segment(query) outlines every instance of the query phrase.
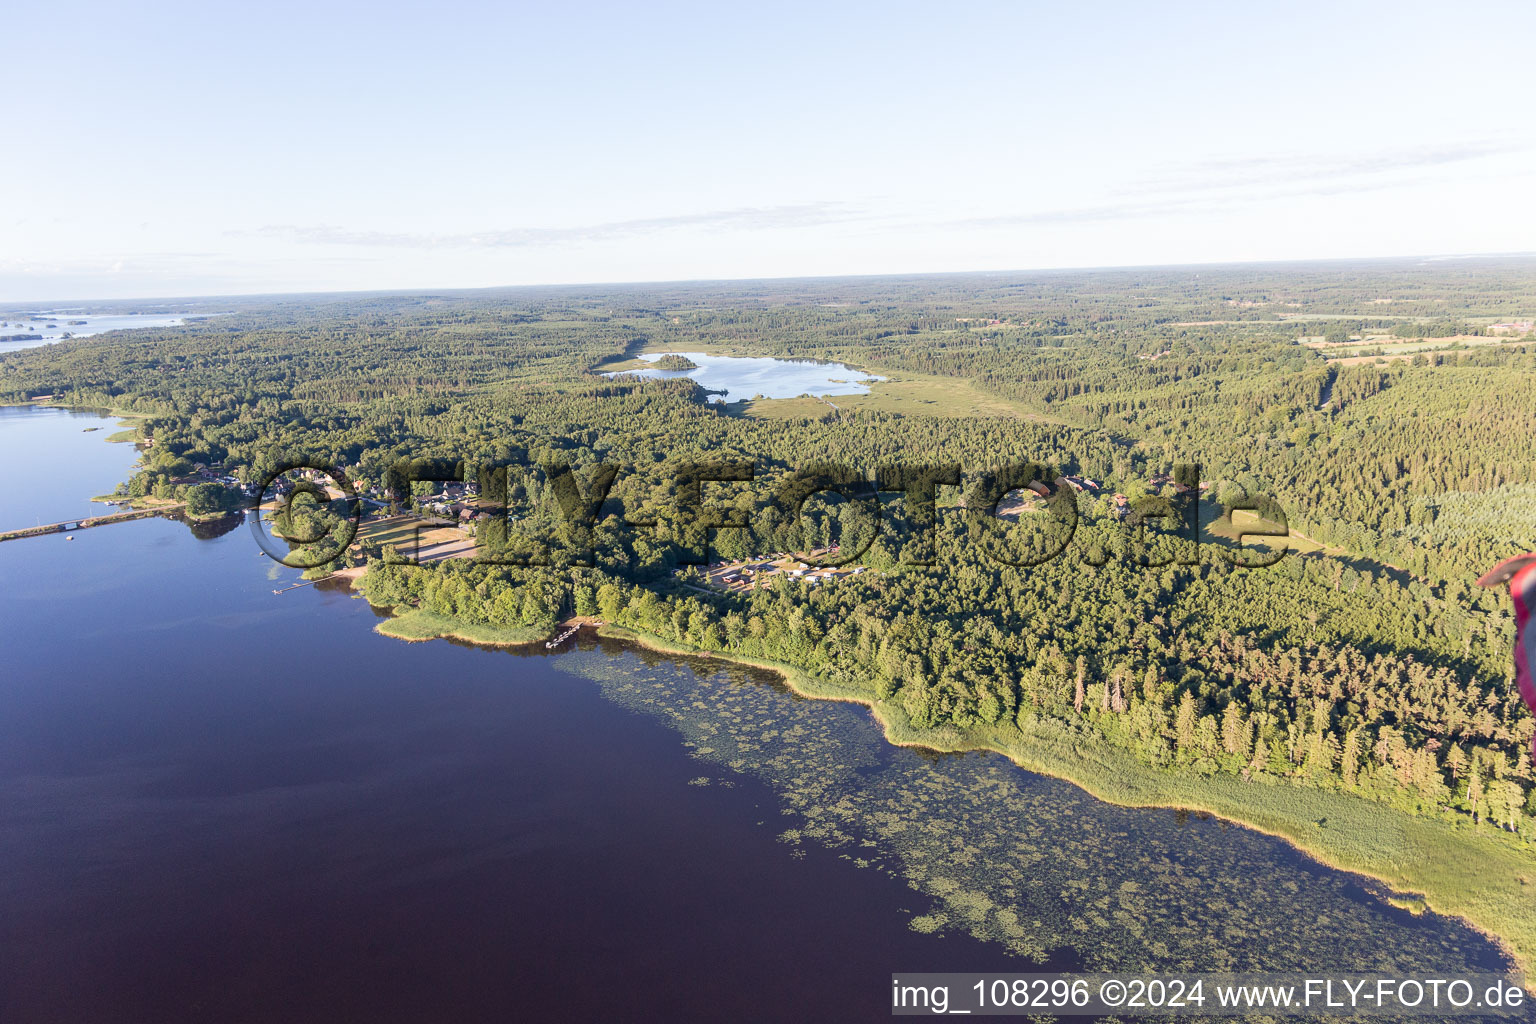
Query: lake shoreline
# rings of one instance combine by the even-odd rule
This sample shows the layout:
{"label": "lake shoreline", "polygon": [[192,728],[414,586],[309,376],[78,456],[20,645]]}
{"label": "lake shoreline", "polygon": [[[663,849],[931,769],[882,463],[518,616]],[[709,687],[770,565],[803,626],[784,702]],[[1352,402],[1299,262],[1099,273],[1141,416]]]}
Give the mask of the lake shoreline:
{"label": "lake shoreline", "polygon": [[[1455,830],[1441,822],[1420,818],[1360,797],[1282,783],[1249,782],[1155,769],[1102,742],[1085,752],[1065,729],[1038,718],[1034,736],[1018,731],[1019,740],[1002,736],[1000,730],[920,729],[909,724],[896,706],[850,689],[826,684],[795,665],[694,647],[610,623],[597,629],[597,635],[661,654],[711,659],[774,673],[791,692],[805,699],[857,704],[866,708],[889,745],[944,753],[987,752],[999,754],[1021,770],[1067,782],[1103,803],[1126,808],[1175,810],[1204,814],[1281,841],[1329,869],[1360,875],[1387,886],[1394,896],[1420,899],[1431,912],[1457,920],[1491,941],[1507,958],[1527,989],[1536,994],[1536,980],[1526,979],[1536,945],[1536,916],[1510,914],[1522,905],[1521,881],[1502,899],[1471,901],[1471,897],[1430,874],[1435,867],[1468,863],[1487,865],[1505,860],[1510,850],[1491,836]],[[1361,829],[1400,834],[1400,847],[1373,856],[1361,848],[1352,851],[1338,845]],[[1251,798],[1277,790],[1306,804],[1305,813],[1284,815],[1278,807],[1243,806],[1236,794],[1223,792],[1239,787]],[[1305,827],[1342,811],[1359,821],[1348,837],[1308,836]],[[1427,860],[1426,851],[1442,850],[1447,839],[1455,845],[1437,861]],[[1143,785],[1132,787],[1110,773],[1138,776]],[[1387,858],[1395,852],[1409,859],[1394,866]],[[477,643],[460,633],[454,637],[461,642]]]}
{"label": "lake shoreline", "polygon": [[[872,386],[888,378],[838,361],[805,357],[719,354],[700,350],[680,351],[670,350],[644,352],[587,368],[589,373],[608,380],[633,377],[644,380],[690,380],[725,404],[733,405],[758,399],[781,400],[802,397],[868,396]],[[687,367],[659,365],[672,357],[691,364]]]}
{"label": "lake shoreline", "polygon": [[[1254,820],[1263,814],[1246,814],[1218,799],[1202,799],[1172,792],[1174,783],[1191,781],[1178,774],[1154,769],[1146,773],[1149,778],[1163,783],[1159,793],[1135,794],[1087,778],[1092,773],[1059,760],[1052,762],[1024,752],[1022,744],[1002,742],[999,738],[954,732],[952,737],[925,735],[891,713],[897,709],[863,695],[824,685],[796,666],[695,648],[623,627],[603,626],[598,635],[623,641],[658,653],[709,658],[776,673],[791,691],[807,699],[859,704],[868,709],[886,741],[894,746],[926,749],[944,753],[984,751],[1002,755],[1019,769],[1065,781],[1106,804],[1131,808],[1180,810],[1204,814],[1277,839],[1330,869],[1366,876],[1391,888],[1395,894],[1420,898],[1430,911],[1457,920],[1492,941],[1509,959],[1528,991],[1536,992],[1536,982],[1525,978],[1532,957],[1525,942],[1529,927],[1505,928],[1477,908],[1464,907],[1453,893],[1438,892],[1435,884],[1417,886],[1411,872],[1393,872],[1384,865],[1363,863],[1324,843],[1308,839],[1280,822]],[[1432,824],[1362,798],[1297,787],[1288,788],[1322,797],[1320,807],[1341,799],[1364,805],[1377,814],[1402,817],[1405,823]],[[1096,757],[1134,760],[1112,749],[1095,750]],[[1469,859],[1487,851],[1462,851]],[[1474,834],[1465,838],[1475,841],[1490,838]],[[1146,770],[1139,762],[1131,767]]]}
{"label": "lake shoreline", "polygon": [[[256,666],[249,691],[257,707],[268,707],[266,694],[282,674],[269,671],[272,628],[285,621],[293,624],[296,637],[316,637],[315,646],[300,649],[310,653],[345,654],[348,670],[336,673],[337,679],[352,686],[350,702],[337,702],[335,693],[304,690],[298,704],[269,712],[267,720],[275,731],[286,734],[293,722],[313,719],[315,734],[347,755],[355,730],[337,733],[334,718],[309,715],[311,709],[356,706],[349,714],[371,716],[395,694],[425,695],[429,709],[458,698],[471,703],[487,695],[505,695],[524,669],[539,675],[541,666],[562,666],[594,680],[601,675],[601,654],[613,660],[618,692],[603,691],[616,702],[632,710],[671,709],[663,718],[674,719],[689,749],[700,737],[689,729],[738,722],[731,712],[754,707],[767,725],[791,721],[805,726],[772,748],[789,771],[800,772],[847,762],[850,751],[865,751],[869,762],[905,764],[905,776],[893,771],[881,790],[861,775],[846,779],[845,792],[870,796],[869,810],[886,800],[917,828],[943,821],[971,824],[963,808],[981,811],[987,824],[970,837],[976,850],[993,851],[1000,867],[1019,872],[1015,881],[1022,883],[1041,877],[1031,871],[1032,858],[1047,858],[1038,871],[1049,872],[1051,880],[1081,877],[1104,884],[1105,873],[1124,869],[1123,877],[1154,881],[1162,878],[1132,864],[1144,851],[1140,843],[1173,855],[1179,879],[1189,887],[1178,891],[1153,888],[1126,909],[1144,925],[1176,918],[1182,898],[1193,913],[1212,909],[1198,884],[1221,879],[1239,887],[1258,877],[1285,881],[1288,888],[1221,905],[1230,908],[1204,921],[1190,917],[1186,944],[1216,954],[1236,940],[1222,938],[1229,922],[1242,929],[1246,922],[1269,922],[1270,932],[1249,929],[1254,944],[1243,947],[1253,956],[1271,957],[1267,936],[1283,935],[1286,946],[1275,945],[1273,957],[1290,957],[1302,967],[1314,961],[1356,964],[1338,938],[1346,934],[1357,936],[1363,949],[1376,949],[1376,934],[1384,951],[1414,949],[1418,965],[1444,969],[1474,955],[1478,970],[1502,973],[1510,970],[1507,942],[1486,940],[1487,929],[1467,927],[1449,916],[1427,915],[1422,925],[1410,924],[1407,912],[1391,910],[1382,887],[1362,877],[1326,872],[1313,858],[1295,853],[1297,844],[1263,838],[1276,832],[1252,826],[1244,833],[1209,820],[1175,822],[1173,816],[1157,810],[1117,811],[1117,806],[1185,806],[1201,810],[1203,805],[1185,800],[1115,799],[1116,793],[1096,785],[1093,774],[1078,772],[1071,764],[1043,770],[1036,757],[1009,756],[1009,765],[986,756],[945,759],[895,750],[902,747],[926,750],[992,749],[984,737],[968,737],[937,731],[919,736],[907,729],[898,701],[894,710],[882,708],[858,677],[831,684],[771,659],[774,650],[757,659],[699,649],[619,627],[603,630],[595,636],[613,638],[599,643],[576,640],[558,650],[545,650],[538,644],[552,635],[545,620],[519,643],[495,646],[517,661],[469,652],[470,646],[489,646],[479,631],[450,628],[444,635],[450,642],[438,647],[436,656],[417,642],[409,648],[373,643],[366,632],[348,628],[342,637],[334,636],[335,622],[324,626],[326,606],[371,629],[380,623],[371,610],[336,599],[349,596],[344,577],[320,584],[324,593],[299,594],[284,601],[267,595],[266,587],[281,587],[297,574],[269,566],[265,585],[253,580],[249,587],[229,587],[210,571],[223,565],[243,578],[252,575],[252,552],[234,536],[222,544],[192,545],[184,529],[141,529],[137,540],[129,529],[112,549],[125,553],[121,565],[135,567],[164,563],[160,552],[144,549],[141,539],[176,540],[189,556],[195,551],[198,558],[184,568],[197,570],[197,575],[165,572],[165,592],[183,604],[167,603],[166,608],[185,608],[192,617],[218,613],[216,630],[224,628],[229,612],[249,614],[254,638],[246,663]],[[915,933],[938,929],[946,939],[963,938],[967,933],[1001,950],[1014,950],[991,917],[986,918],[990,931],[985,936],[924,878],[938,878],[931,867],[911,858],[907,847],[881,843],[877,869],[906,881],[896,892],[896,907],[907,908],[907,887],[935,901],[936,913],[918,915]],[[1030,911],[1050,923],[1033,922],[1034,929],[1068,928],[1072,903],[1047,889],[1014,904],[1015,893],[998,894],[988,880],[1002,875],[978,875],[968,884],[977,891],[991,894],[998,906]],[[967,796],[972,802],[934,803],[916,800],[891,787],[903,778],[926,786],[929,782],[993,779],[995,788],[940,790],[954,797]],[[80,423],[49,415],[59,423],[56,433],[66,439],[115,450],[120,463],[136,454],[114,445],[101,446],[102,433],[78,433]],[[614,757],[621,748],[599,742],[581,760],[606,764],[621,777],[634,771],[634,760]],[[860,713],[801,704],[802,698],[864,704],[881,729],[874,733]],[[769,770],[768,748],[749,744],[740,753],[748,770]],[[806,847],[816,857],[841,848],[831,844],[810,849],[824,837],[807,829],[804,839],[779,839]],[[559,739],[557,724],[585,728],[586,718],[563,720],[539,717],[534,735],[543,729]],[[504,703],[502,712],[480,716],[487,728],[498,728],[525,705]],[[875,840],[876,818],[861,814],[847,829]],[[1113,942],[1131,941],[1118,933],[1094,938],[1086,948],[1114,951]],[[204,582],[217,594],[234,596],[230,608],[202,600]],[[688,682],[678,684],[677,695],[689,694],[686,702],[661,698],[674,674]],[[378,764],[393,766],[402,761],[397,751],[382,745]],[[165,714],[180,722],[179,701],[170,698],[157,703]],[[727,686],[719,673],[731,662],[749,667],[729,672],[742,686]],[[571,656],[563,662],[529,662],[532,656],[566,652]],[[832,760],[821,759],[822,747],[814,744],[836,737],[840,742],[831,747]],[[1018,793],[1019,804],[994,800],[1001,789]],[[1316,924],[1307,910],[1327,906],[1330,925],[1321,917]],[[1062,931],[1063,949],[1077,949],[1072,932]],[[1345,958],[1319,956],[1314,951],[1326,948],[1341,951]],[[831,806],[836,793],[815,796],[823,807]],[[282,783],[292,770],[280,764],[277,782]],[[198,802],[212,813],[227,803]],[[663,691],[653,691],[646,679],[654,674]],[[485,685],[456,685],[469,678],[486,680]],[[670,749],[678,745],[671,735],[660,741]],[[438,683],[445,678],[452,682],[437,696]],[[719,658],[714,667],[693,657]],[[1430,945],[1440,936],[1456,945]],[[1368,933],[1358,921],[1378,922]],[[159,621],[160,615],[145,614],[144,623]],[[444,671],[444,666],[459,665],[465,672]],[[60,546],[74,556],[80,545]],[[934,947],[941,953],[953,943],[945,941]],[[1027,920],[1021,924],[1031,936],[1036,934]],[[844,846],[849,858],[862,851]],[[1094,844],[1095,835],[1114,846]],[[1058,807],[1066,809],[1053,818],[1049,812]],[[1063,779],[1061,783],[1048,782],[1045,775]],[[171,615],[172,621],[184,621],[185,615]],[[1254,913],[1237,913],[1238,904]],[[266,559],[258,556],[256,562],[267,568]],[[624,693],[637,698],[626,705]],[[559,629],[575,624],[568,618]],[[564,694],[569,686],[552,688]],[[1016,849],[1028,850],[1014,859]],[[958,969],[978,969],[975,963]],[[1103,890],[1113,894],[1113,883]],[[646,649],[664,652],[652,656]],[[754,691],[747,697],[736,691]],[[143,556],[143,563],[128,559]],[[599,667],[588,676],[595,661]]]}
{"label": "lake shoreline", "polygon": [[[792,692],[804,698],[865,705],[889,744],[945,752],[986,751],[1000,754],[1020,769],[1065,781],[1104,803],[1122,807],[1175,809],[1207,814],[1282,841],[1331,869],[1363,875],[1404,894],[1418,895],[1433,912],[1462,921],[1494,942],[1523,976],[1536,954],[1536,911],[1522,889],[1536,880],[1536,868],[1498,837],[1411,815],[1364,798],[1278,782],[1243,782],[1229,776],[1201,777],[1154,768],[1101,741],[1084,746],[1087,734],[1075,734],[1068,723],[1039,718],[1007,735],[998,729],[921,729],[911,725],[898,705],[874,700],[866,692],[829,684],[790,664],[701,649],[620,626],[603,625],[597,634],[665,654],[715,659],[775,673]],[[552,634],[529,626],[503,631],[448,619],[411,609],[377,624],[378,634],[412,643],[439,638],[494,649],[531,647]],[[1479,890],[1470,892],[1454,869],[1461,864],[1478,864],[1487,877],[1477,879]],[[1316,822],[1341,818],[1347,825],[1324,830]],[[94,407],[87,411],[117,417],[123,414]],[[1372,845],[1381,834],[1389,838],[1385,849]],[[72,408],[29,403],[39,408]],[[388,629],[410,615],[417,618]]]}
{"label": "lake shoreline", "polygon": [[[533,627],[512,627],[505,629],[469,624],[414,608],[387,609],[390,617],[374,625],[374,632],[387,637],[411,643],[427,642],[438,639],[447,639],[495,649],[504,649],[531,646],[544,640],[547,634],[544,630]],[[349,588],[354,581],[349,577],[346,581]]]}

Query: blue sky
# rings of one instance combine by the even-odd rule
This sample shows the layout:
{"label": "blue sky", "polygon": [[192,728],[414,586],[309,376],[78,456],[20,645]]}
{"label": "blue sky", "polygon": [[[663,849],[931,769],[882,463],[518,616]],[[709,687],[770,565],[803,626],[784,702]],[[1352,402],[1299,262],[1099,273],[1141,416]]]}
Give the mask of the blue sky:
{"label": "blue sky", "polygon": [[55,0],[11,7],[0,84],[6,150],[0,180],[0,300],[946,271],[1536,250],[1536,78],[1530,71],[1536,4],[830,4],[125,4]]}

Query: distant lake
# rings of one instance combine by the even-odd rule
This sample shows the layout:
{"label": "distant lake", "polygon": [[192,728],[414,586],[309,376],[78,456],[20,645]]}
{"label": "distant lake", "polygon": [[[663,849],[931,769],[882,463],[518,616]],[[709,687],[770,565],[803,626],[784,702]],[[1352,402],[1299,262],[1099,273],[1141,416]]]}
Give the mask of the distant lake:
{"label": "distant lake", "polygon": [[699,365],[694,370],[668,371],[652,367],[606,373],[609,377],[627,374],[650,378],[691,378],[708,390],[723,393],[721,399],[730,403],[760,397],[771,399],[832,395],[860,395],[869,393],[869,384],[886,379],[842,364],[760,357],[721,356],[695,352],[656,352],[639,355],[639,360],[653,362],[668,354],[680,355]]}
{"label": "distant lake", "polygon": [[83,338],[115,330],[181,326],[185,317],[166,314],[93,314],[67,311],[41,310],[26,313],[8,312],[0,313],[0,339],[16,335],[36,335],[40,337],[14,341],[0,340],[0,353],[44,345],[71,338]]}

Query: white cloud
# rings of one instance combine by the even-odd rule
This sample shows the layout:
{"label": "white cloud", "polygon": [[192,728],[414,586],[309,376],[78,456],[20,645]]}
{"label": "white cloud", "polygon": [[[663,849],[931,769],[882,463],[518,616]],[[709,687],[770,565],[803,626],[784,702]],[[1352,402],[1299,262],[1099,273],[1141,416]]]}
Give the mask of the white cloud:
{"label": "white cloud", "polygon": [[840,202],[816,202],[800,204],[741,208],[564,227],[536,227],[499,229],[457,234],[425,234],[351,229],[327,225],[313,226],[275,225],[262,228],[256,234],[288,240],[315,244],[418,249],[467,248],[520,248],[613,240],[687,229],[756,231],[811,227],[860,219],[862,215],[855,207]]}

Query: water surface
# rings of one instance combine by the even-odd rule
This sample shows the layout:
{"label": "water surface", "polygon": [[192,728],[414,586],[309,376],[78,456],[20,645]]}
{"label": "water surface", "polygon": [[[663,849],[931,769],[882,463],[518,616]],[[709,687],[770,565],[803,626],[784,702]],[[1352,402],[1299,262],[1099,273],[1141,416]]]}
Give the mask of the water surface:
{"label": "water surface", "polygon": [[[64,310],[0,311],[0,352],[40,346],[71,338],[86,338],[109,331],[142,328],[159,328],[182,325],[185,321],[181,316],[166,314],[101,314]],[[14,340],[4,340],[16,335],[37,336]]]}
{"label": "water surface", "polygon": [[[791,398],[803,395],[824,396],[869,394],[869,384],[886,378],[853,369],[842,364],[760,357],[721,356],[695,352],[666,353],[658,352],[642,354],[639,359],[652,363],[665,354],[681,355],[699,365],[693,370],[671,371],[651,367],[622,372],[648,378],[666,379],[688,377],[713,392],[722,392],[720,400],[733,403],[758,397],[770,399]],[[617,376],[618,371],[604,375]]]}
{"label": "water surface", "polygon": [[[780,797],[762,781],[701,766],[671,726],[606,698],[594,683],[556,669],[562,659],[608,658],[598,649],[549,657],[395,641],[374,634],[375,612],[343,591],[310,587],[274,597],[271,589],[298,576],[261,556],[244,528],[201,540],[180,522],[154,519],[0,545],[0,618],[6,638],[0,709],[0,1021],[269,1021],[273,1022],[885,1019],[889,971],[913,964],[999,969],[1015,962],[1002,947],[963,937],[940,941],[908,927],[931,903],[894,878],[856,872],[830,850],[798,851],[783,842]],[[19,410],[0,421],[0,469],[13,467],[15,430],[51,423],[57,443],[72,448],[81,419]],[[122,460],[106,479],[118,478],[133,449],[102,444]],[[75,484],[44,476],[65,493]]]}
{"label": "water surface", "polygon": [[90,502],[92,496],[111,492],[118,482],[125,482],[139,453],[132,443],[105,443],[105,438],[131,425],[96,412],[45,407],[0,406],[0,519],[0,532],[114,511],[110,505]]}

